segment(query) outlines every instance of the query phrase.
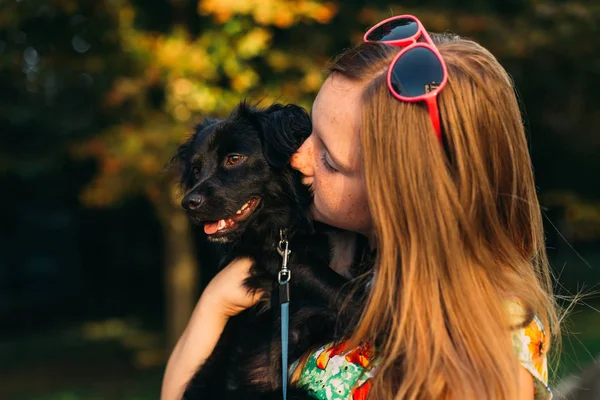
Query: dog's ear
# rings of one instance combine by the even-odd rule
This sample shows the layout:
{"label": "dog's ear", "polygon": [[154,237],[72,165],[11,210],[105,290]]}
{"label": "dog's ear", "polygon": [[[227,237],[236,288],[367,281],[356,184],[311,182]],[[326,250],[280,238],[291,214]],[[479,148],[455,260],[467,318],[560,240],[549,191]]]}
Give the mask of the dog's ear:
{"label": "dog's ear", "polygon": [[312,127],[311,120],[306,110],[299,106],[291,104],[286,105],[278,104],[273,104],[265,110],[260,113],[261,130],[260,130],[263,152],[267,160],[271,166],[278,168],[285,166],[289,161],[294,152],[299,148],[307,137],[311,135]]}
{"label": "dog's ear", "polygon": [[189,188],[193,180],[191,169],[191,160],[194,154],[193,144],[199,135],[206,134],[208,129],[212,130],[216,124],[220,122],[220,120],[211,117],[207,117],[201,122],[194,126],[193,131],[182,144],[180,144],[175,154],[167,165],[167,169],[174,174],[182,187]]}

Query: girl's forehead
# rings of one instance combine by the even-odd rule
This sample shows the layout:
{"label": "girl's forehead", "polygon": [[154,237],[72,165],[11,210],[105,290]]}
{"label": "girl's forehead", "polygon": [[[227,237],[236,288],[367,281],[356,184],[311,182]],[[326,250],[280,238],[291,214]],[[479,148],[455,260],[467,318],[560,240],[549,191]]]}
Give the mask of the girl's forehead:
{"label": "girl's forehead", "polygon": [[319,137],[332,155],[341,160],[345,160],[344,164],[349,166],[354,170],[358,168],[360,152],[360,140],[359,136],[360,118],[360,100],[364,86],[358,82],[352,81],[339,75],[332,75],[324,83],[313,105],[312,116],[314,133]]}
{"label": "girl's forehead", "polygon": [[357,128],[356,123],[360,115],[360,101],[363,88],[362,84],[350,80],[341,76],[332,75],[325,81],[314,102],[312,111],[313,117],[313,122],[320,124],[330,124],[352,126],[352,128]]}

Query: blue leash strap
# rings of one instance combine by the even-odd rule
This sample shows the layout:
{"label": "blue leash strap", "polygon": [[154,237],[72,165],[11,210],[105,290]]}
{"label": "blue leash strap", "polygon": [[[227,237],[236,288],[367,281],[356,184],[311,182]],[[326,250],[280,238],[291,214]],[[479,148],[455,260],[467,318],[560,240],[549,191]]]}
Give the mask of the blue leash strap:
{"label": "blue leash strap", "polygon": [[281,337],[282,345],[281,343],[282,351],[282,383],[283,399],[286,400],[287,398],[287,390],[288,368],[288,336],[289,314],[289,302],[281,303]]}
{"label": "blue leash strap", "polygon": [[289,304],[290,298],[289,283],[291,276],[291,272],[287,267],[288,257],[291,252],[288,248],[289,244],[287,240],[285,230],[280,230],[280,239],[277,250],[283,259],[281,268],[278,274],[279,291],[279,295],[281,310],[281,340],[282,362],[282,384],[283,400],[287,400],[288,366],[288,351],[289,329]]}

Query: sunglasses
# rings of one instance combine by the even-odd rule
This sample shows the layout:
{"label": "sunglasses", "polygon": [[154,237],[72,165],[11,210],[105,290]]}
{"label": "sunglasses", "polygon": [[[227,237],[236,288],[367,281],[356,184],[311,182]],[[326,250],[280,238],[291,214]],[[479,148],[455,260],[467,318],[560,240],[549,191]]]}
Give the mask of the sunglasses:
{"label": "sunglasses", "polygon": [[447,69],[442,57],[422,24],[416,17],[409,15],[402,15],[389,18],[380,22],[368,30],[363,37],[364,42],[379,42],[400,47],[404,47],[391,63],[387,75],[388,88],[394,97],[403,102],[417,102],[424,101],[427,105],[430,116],[438,138],[441,142],[441,129],[437,96],[447,83]]}

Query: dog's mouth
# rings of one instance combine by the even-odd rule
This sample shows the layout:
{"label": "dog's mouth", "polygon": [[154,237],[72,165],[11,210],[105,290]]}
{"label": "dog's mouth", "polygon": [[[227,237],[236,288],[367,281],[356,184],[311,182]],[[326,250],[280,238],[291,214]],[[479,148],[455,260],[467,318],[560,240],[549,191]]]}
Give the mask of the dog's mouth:
{"label": "dog's mouth", "polygon": [[210,236],[222,236],[237,229],[240,223],[248,219],[258,206],[261,200],[261,197],[254,197],[249,200],[232,216],[228,218],[217,220],[219,221],[208,221],[204,223],[204,232]]}

